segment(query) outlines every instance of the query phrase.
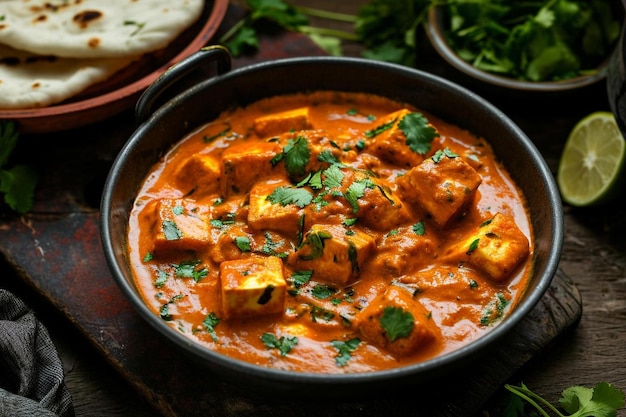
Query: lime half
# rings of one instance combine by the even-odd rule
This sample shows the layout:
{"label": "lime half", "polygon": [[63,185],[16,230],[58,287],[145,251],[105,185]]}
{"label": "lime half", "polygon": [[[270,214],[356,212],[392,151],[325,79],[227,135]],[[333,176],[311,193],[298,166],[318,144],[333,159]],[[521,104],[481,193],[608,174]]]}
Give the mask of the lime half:
{"label": "lime half", "polygon": [[557,180],[562,199],[569,204],[580,207],[584,206],[597,205],[607,202],[617,194],[621,186],[626,149],[626,144],[614,117],[611,112],[594,112],[585,117],[576,124],[570,133],[564,147],[558,169]]}

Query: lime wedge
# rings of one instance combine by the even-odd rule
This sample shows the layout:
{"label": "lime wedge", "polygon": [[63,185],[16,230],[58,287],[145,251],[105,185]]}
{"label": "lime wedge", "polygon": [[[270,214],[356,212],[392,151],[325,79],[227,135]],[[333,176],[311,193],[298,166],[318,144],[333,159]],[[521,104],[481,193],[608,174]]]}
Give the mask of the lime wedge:
{"label": "lime wedge", "polygon": [[603,204],[613,198],[620,190],[624,175],[622,171],[625,164],[626,143],[612,113],[602,111],[592,113],[580,120],[571,131],[565,144],[558,168],[557,181],[563,201],[569,204],[580,207]]}

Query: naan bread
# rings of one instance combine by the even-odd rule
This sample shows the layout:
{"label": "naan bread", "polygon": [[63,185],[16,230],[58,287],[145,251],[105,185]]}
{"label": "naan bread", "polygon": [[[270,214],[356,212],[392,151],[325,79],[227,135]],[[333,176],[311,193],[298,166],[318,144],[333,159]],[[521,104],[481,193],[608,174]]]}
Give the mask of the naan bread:
{"label": "naan bread", "polygon": [[74,96],[93,84],[106,80],[116,72],[128,65],[138,57],[81,59],[59,58],[52,56],[43,56],[16,50],[0,44],[0,109],[10,109],[39,108],[60,102]]}
{"label": "naan bread", "polygon": [[134,56],[164,48],[181,33],[198,19],[203,9],[203,0],[0,0],[0,43],[19,49],[46,56],[51,55],[72,58],[93,58]]}

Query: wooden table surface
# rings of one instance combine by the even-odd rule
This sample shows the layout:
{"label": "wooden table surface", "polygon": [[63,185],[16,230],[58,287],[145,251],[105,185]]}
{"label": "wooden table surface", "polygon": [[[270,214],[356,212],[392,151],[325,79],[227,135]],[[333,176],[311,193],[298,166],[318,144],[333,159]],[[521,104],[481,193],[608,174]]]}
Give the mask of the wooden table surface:
{"label": "wooden table surface", "polygon": [[[582,319],[575,329],[560,336],[554,345],[525,365],[510,381],[514,383],[524,382],[528,387],[555,403],[562,390],[571,385],[591,386],[600,381],[610,382],[622,389],[626,389],[626,241],[626,210],[622,204],[614,204],[606,207],[578,209],[564,206],[565,236],[560,268],[576,284],[583,301]],[[0,284],[18,294],[32,307],[49,330],[60,353],[66,372],[66,383],[73,397],[77,416],[154,416],[156,412],[152,405],[122,377],[66,318],[65,314],[49,303],[47,299],[24,283],[10,262],[0,261]],[[470,82],[446,66],[427,48],[418,58],[418,68],[432,71],[465,85],[503,109],[527,134],[535,143],[554,172],[566,137],[576,121],[592,111],[609,110],[604,82],[575,94],[545,99],[530,97],[511,97]],[[298,0],[291,3],[354,14],[364,2],[353,0],[340,2],[327,0],[315,1]],[[352,44],[345,47],[345,55],[359,55],[360,45]],[[349,28],[349,26],[314,20],[313,22],[335,27]],[[84,197],[92,202],[96,210],[99,195]],[[622,410],[617,415],[624,416],[626,412]],[[420,34],[421,42],[425,42],[424,35]],[[28,151],[38,152],[36,146]],[[4,220],[0,216],[0,229]],[[21,155],[29,154],[22,149]]]}

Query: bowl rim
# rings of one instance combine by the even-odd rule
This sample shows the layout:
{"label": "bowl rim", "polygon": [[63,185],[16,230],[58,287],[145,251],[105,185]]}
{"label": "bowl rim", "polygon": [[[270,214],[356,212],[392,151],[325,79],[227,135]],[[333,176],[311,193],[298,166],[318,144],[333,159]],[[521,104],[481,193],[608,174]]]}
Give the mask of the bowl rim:
{"label": "bowl rim", "polygon": [[[263,381],[313,384],[320,387],[341,384],[354,384],[360,386],[383,382],[387,383],[420,375],[436,375],[467,358],[484,351],[496,340],[509,333],[535,306],[548,289],[558,267],[564,233],[561,202],[557,187],[547,164],[533,143],[519,127],[500,110],[484,99],[461,85],[427,72],[395,64],[352,57],[334,57],[322,56],[286,58],[248,65],[204,81],[191,87],[153,112],[149,118],[140,124],[118,154],[111,168],[104,187],[101,201],[100,220],[101,237],[105,257],[115,281],[136,310],[157,332],[185,351],[208,362],[209,367],[245,375]],[[471,343],[425,361],[398,368],[356,373],[335,373],[297,372],[270,368],[236,359],[212,350],[194,341],[180,332],[175,331],[148,308],[132,283],[128,281],[115,256],[116,249],[112,244],[111,206],[115,185],[120,179],[120,172],[124,162],[138,145],[153,122],[171,110],[169,103],[175,105],[189,95],[234,78],[258,71],[271,70],[279,66],[295,66],[308,65],[312,62],[329,66],[346,65],[364,71],[373,67],[393,72],[398,71],[412,74],[421,80],[436,84],[438,88],[454,90],[457,94],[465,94],[473,102],[482,106],[502,123],[506,124],[519,139],[534,161],[548,192],[546,204],[550,205],[550,217],[554,232],[550,237],[548,257],[543,275],[537,276],[538,282],[532,294],[527,293],[518,305],[494,328]],[[176,138],[169,144],[173,145],[181,138]]]}
{"label": "bowl rim", "polygon": [[513,90],[535,92],[561,92],[579,89],[592,85],[606,78],[610,56],[599,66],[596,72],[588,75],[581,75],[560,81],[532,81],[520,80],[481,70],[461,58],[448,44],[442,22],[442,6],[436,6],[429,9],[424,26],[427,37],[434,50],[451,66],[461,72],[479,81],[499,87]]}

